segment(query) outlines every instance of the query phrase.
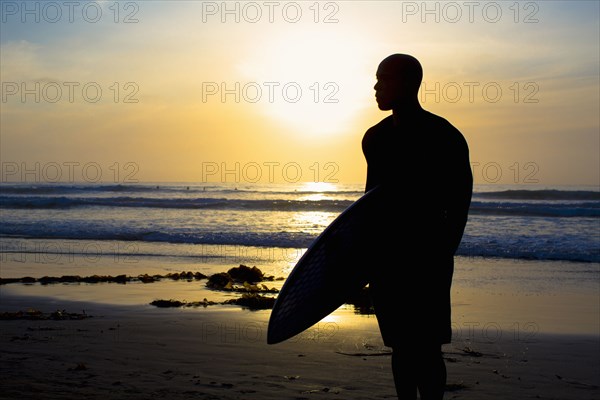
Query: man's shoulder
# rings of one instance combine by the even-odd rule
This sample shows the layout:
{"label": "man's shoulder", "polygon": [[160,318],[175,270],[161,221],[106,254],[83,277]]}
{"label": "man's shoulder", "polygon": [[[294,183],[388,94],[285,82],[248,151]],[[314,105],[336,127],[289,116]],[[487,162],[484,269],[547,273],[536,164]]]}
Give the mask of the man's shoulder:
{"label": "man's shoulder", "polygon": [[464,137],[460,131],[451,123],[446,119],[438,115],[432,113],[428,111],[424,111],[424,119],[429,131],[440,136],[447,141],[462,145],[466,145],[466,141]]}
{"label": "man's shoulder", "polygon": [[440,116],[429,111],[423,110],[423,120],[428,124],[435,125],[441,128],[452,129],[457,130],[448,120]]}
{"label": "man's shoulder", "polygon": [[366,133],[364,134],[363,141],[367,140],[378,133],[379,132],[380,132],[390,128],[389,127],[393,125],[393,116],[389,115],[376,124],[367,129]]}
{"label": "man's shoulder", "polygon": [[393,125],[393,115],[389,115],[381,120],[381,121],[367,129],[367,133],[372,132],[373,132],[385,129],[392,125]]}

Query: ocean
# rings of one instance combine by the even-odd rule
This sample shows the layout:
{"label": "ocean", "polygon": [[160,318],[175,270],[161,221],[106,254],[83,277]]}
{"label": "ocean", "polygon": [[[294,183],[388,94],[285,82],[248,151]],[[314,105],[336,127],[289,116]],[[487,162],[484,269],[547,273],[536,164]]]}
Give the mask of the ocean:
{"label": "ocean", "polygon": [[[208,276],[240,265],[255,266],[277,279],[263,283],[278,290],[308,246],[334,218],[363,194],[363,184],[348,185],[319,183],[291,184],[202,184],[174,183],[132,184],[6,184],[0,186],[0,278],[44,277],[108,275],[164,275],[186,271],[199,272]],[[454,329],[458,336],[475,321],[483,326],[494,323],[506,330],[515,326],[535,326],[537,331],[595,333],[598,328],[598,284],[600,277],[600,193],[596,187],[542,187],[486,185],[475,187],[468,223],[457,256],[452,292]],[[42,298],[51,307],[85,302],[155,309],[150,304],[153,300],[203,301],[225,302],[239,297],[240,293],[215,290],[207,287],[206,281],[165,279],[149,284],[139,281],[116,283],[0,284],[0,303],[4,295]],[[368,317],[360,307],[346,304],[332,315],[337,323],[362,325]],[[397,266],[402,257],[398,249],[389,249],[391,265]],[[240,306],[219,305],[207,307],[214,310],[240,310]],[[401,232],[402,226],[394,226],[391,231]],[[406,284],[398,281],[399,291]]]}
{"label": "ocean", "polygon": [[[292,252],[288,249],[305,249],[329,223],[363,193],[363,185],[314,184],[256,185],[160,183],[154,184],[105,185],[87,184],[4,184],[0,187],[0,241],[2,253],[21,251],[25,252],[52,251],[52,244],[45,249],[31,243],[59,241],[88,241],[117,243],[124,256],[182,257],[194,255],[194,247],[205,249],[209,246],[268,248],[284,254]],[[600,193],[597,188],[548,187],[531,189],[518,186],[481,185],[475,187],[467,227],[457,255],[471,257],[491,257],[534,260],[556,260],[600,263]],[[196,256],[212,257],[204,250]],[[71,253],[77,252],[77,246],[72,246]],[[126,248],[137,252],[128,255]],[[60,246],[54,246],[57,253],[61,251]]]}

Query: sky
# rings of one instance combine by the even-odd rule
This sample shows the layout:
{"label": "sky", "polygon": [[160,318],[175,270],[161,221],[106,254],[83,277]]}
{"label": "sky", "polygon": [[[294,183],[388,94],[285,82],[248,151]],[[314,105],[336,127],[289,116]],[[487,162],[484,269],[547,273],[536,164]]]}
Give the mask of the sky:
{"label": "sky", "polygon": [[[467,139],[476,184],[571,185],[600,185],[600,8],[598,1],[480,1],[468,2],[352,1],[300,1],[218,2],[188,1],[2,1],[0,33],[0,78],[2,85],[0,128],[1,181],[125,183],[144,182],[218,182],[253,183],[290,182],[360,183],[365,181],[366,165],[360,143],[366,130],[390,114],[378,109],[374,100],[375,72],[380,61],[392,53],[408,53],[419,59],[425,72],[419,98],[424,108],[449,120]],[[423,162],[427,162],[427,149],[422,149]]]}

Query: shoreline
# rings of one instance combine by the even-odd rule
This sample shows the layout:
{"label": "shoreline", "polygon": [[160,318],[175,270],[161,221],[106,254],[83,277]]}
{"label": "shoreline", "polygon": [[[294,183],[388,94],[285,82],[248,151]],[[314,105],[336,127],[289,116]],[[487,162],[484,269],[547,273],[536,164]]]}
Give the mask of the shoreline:
{"label": "shoreline", "polygon": [[[600,276],[600,264],[596,264],[553,261],[549,262],[524,260],[471,258],[456,257],[455,269],[452,287],[452,320],[460,338],[473,329],[484,330],[490,335],[514,335],[540,332],[571,334],[598,334],[600,330],[600,305],[597,300],[600,293],[597,283]],[[216,290],[207,287],[207,280],[163,279],[148,283],[139,282],[117,283],[52,283],[48,285],[16,283],[0,285],[0,292],[5,295],[54,298],[63,301],[75,300],[93,303],[132,306],[141,305],[150,307],[150,303],[157,300],[173,300],[180,302],[207,304],[209,309],[222,306],[211,305],[238,299],[242,293]],[[166,259],[160,263],[162,271],[157,268],[159,263],[154,259],[149,268],[144,261],[114,272],[138,276],[152,271],[164,274],[179,273],[184,269]],[[228,263],[188,265],[186,270],[207,275],[218,274],[238,266]],[[70,275],[88,276],[97,272],[75,260],[67,265]],[[39,277],[53,274],[45,264],[31,265],[21,265],[22,272],[37,270],[38,274],[19,274]],[[257,265],[267,275],[283,278],[281,267],[266,263]],[[8,270],[3,267],[3,278],[17,276],[19,264]],[[285,281],[277,280],[262,282],[275,290],[279,290]],[[352,317],[352,310],[346,310],[343,314],[344,318]],[[263,293],[269,297],[277,297],[276,293]],[[402,289],[403,283],[398,281],[398,290]]]}
{"label": "shoreline", "polygon": [[[236,294],[207,289],[204,281],[163,280],[148,284],[142,283],[9,284],[0,286],[0,313],[26,311],[30,308],[49,313],[64,309],[68,313],[84,313],[92,318],[77,320],[0,320],[0,391],[6,399],[38,398],[47,399],[146,399],[158,397],[171,399],[350,400],[395,398],[388,348],[383,346],[376,319],[373,315],[356,315],[351,306],[344,306],[305,332],[281,344],[266,345],[266,332],[270,310],[249,311],[239,306],[220,305],[192,308],[156,308],[149,303],[159,298],[194,301],[226,299]],[[561,400],[600,399],[600,362],[597,358],[600,341],[600,330],[597,280],[598,265],[569,263],[457,257],[452,291],[453,323],[453,343],[443,346],[448,374],[446,399],[484,400],[537,398]],[[179,272],[185,269],[167,259],[126,265],[130,275],[156,271]],[[236,266],[228,263],[201,264],[185,270],[207,274],[222,272]],[[99,271],[75,260],[62,267],[75,275],[88,276]],[[43,264],[21,265],[13,272],[37,270],[51,276],[52,269]],[[277,276],[282,265],[256,263],[263,272]],[[273,281],[267,285],[280,286],[284,281]]]}
{"label": "shoreline", "polygon": [[[277,345],[266,345],[267,311],[246,311],[233,308],[200,311],[155,309],[148,306],[118,306],[40,298],[2,295],[1,311],[32,307],[48,312],[58,309],[79,312],[83,310],[93,317],[82,320],[42,321],[21,320],[0,321],[0,338],[2,357],[0,388],[5,399],[27,398],[36,394],[38,398],[55,399],[77,398],[144,399],[161,396],[171,399],[334,399],[395,398],[389,358],[381,342],[375,318],[367,318],[359,325],[339,320],[326,320],[297,337]],[[444,347],[448,376],[447,398],[468,399],[542,398],[559,399],[592,399],[600,396],[600,363],[597,359],[598,335],[537,334],[530,338],[517,338],[507,334],[494,340],[477,335],[463,337]]]}

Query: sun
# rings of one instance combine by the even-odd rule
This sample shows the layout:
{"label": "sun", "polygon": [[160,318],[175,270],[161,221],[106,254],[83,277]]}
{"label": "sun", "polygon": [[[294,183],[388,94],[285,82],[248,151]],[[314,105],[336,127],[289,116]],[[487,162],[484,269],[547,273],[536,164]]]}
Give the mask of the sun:
{"label": "sun", "polygon": [[312,29],[310,30],[290,32],[261,44],[261,49],[239,64],[238,70],[254,84],[247,87],[249,97],[257,98],[257,93],[261,93],[260,104],[261,112],[270,118],[306,135],[315,135],[345,133],[357,111],[372,104],[373,71],[366,67],[364,52],[369,50],[365,38],[342,33],[338,30],[324,29]]}

